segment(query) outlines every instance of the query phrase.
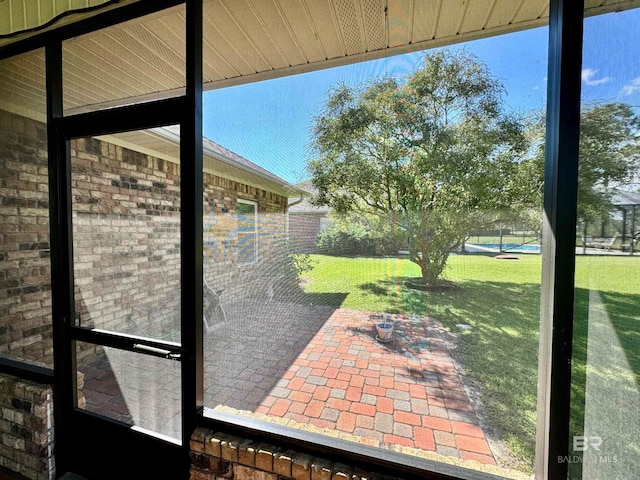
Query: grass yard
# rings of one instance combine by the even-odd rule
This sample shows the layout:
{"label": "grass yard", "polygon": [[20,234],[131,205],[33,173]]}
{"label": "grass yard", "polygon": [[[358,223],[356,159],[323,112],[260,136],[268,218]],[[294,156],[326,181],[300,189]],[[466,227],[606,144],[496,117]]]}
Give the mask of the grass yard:
{"label": "grass yard", "polygon": [[[408,260],[391,258],[350,258],[313,255],[314,269],[304,275],[305,289],[312,301],[342,300],[337,306],[367,311],[424,314],[436,318],[446,327],[462,337],[460,351],[464,357],[466,373],[481,387],[482,400],[492,427],[502,436],[515,460],[514,467],[527,471],[532,471],[535,449],[536,406],[541,258],[536,255],[521,255],[519,260],[497,260],[489,256],[467,255],[450,257],[444,277],[460,284],[460,290],[444,292],[421,292],[403,287],[404,278],[419,276],[419,268]],[[640,258],[618,257],[577,257],[575,380],[574,384],[584,383],[586,354],[587,316],[589,309],[589,288],[599,291],[632,370],[637,385],[640,378]],[[580,432],[584,407],[584,390],[574,385],[573,429]],[[469,324],[473,330],[460,330],[455,324]]]}

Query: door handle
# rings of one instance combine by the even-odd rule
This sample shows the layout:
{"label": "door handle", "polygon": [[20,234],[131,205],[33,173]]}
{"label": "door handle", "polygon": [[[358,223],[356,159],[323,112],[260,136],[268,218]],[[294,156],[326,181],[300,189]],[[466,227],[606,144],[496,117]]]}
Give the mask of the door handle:
{"label": "door handle", "polygon": [[133,349],[137,350],[141,350],[149,353],[164,357],[165,358],[173,360],[181,360],[181,353],[165,349],[154,347],[148,345],[140,344],[134,344]]}

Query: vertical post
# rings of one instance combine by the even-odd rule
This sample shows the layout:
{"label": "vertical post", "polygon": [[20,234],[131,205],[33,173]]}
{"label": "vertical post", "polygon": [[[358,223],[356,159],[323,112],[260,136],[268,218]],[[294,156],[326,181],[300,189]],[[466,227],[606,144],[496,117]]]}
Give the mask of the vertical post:
{"label": "vertical post", "polygon": [[186,85],[185,108],[182,113],[180,147],[181,163],[181,260],[182,298],[181,305],[182,343],[187,355],[182,362],[183,420],[182,426],[183,444],[185,451],[185,461],[189,463],[189,449],[190,437],[196,425],[197,417],[203,405],[203,336],[202,313],[203,259],[202,236],[203,206],[203,164],[202,129],[202,0],[186,0]]}
{"label": "vertical post", "polygon": [[62,45],[60,40],[48,43],[45,50],[46,74],[47,123],[49,190],[50,241],[52,291],[52,309],[54,364],[54,419],[56,443],[55,447],[57,470],[63,473],[71,468],[70,460],[72,452],[69,423],[77,402],[75,345],[70,336],[71,320],[74,316],[74,287],[73,270],[71,186],[71,165],[68,140],[63,137],[56,126],[56,121],[63,117],[62,68]]}
{"label": "vertical post", "polygon": [[569,432],[575,259],[580,111],[581,66],[584,0],[550,0],[548,79],[545,160],[545,173],[542,260],[541,312],[538,384],[538,403],[536,453],[536,479],[567,479],[567,462],[561,459],[569,453]]}
{"label": "vertical post", "polygon": [[631,229],[630,234],[631,234],[630,245],[630,255],[634,255],[636,236],[635,226],[636,222],[636,207],[635,203],[632,207]]}

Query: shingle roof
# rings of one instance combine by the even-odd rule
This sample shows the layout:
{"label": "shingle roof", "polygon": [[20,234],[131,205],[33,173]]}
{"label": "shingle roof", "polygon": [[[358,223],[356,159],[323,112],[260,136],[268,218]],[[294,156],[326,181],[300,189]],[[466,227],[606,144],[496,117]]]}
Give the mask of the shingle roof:
{"label": "shingle roof", "polygon": [[[240,167],[242,169],[247,170],[267,178],[286,187],[292,187],[287,181],[258,165],[219,144],[203,136],[203,146],[204,154],[212,156],[219,160],[229,164]],[[167,126],[155,130],[160,131],[165,130],[173,135],[180,135],[180,126]]]}
{"label": "shingle roof", "polygon": [[330,208],[326,206],[317,206],[312,204],[309,198],[317,193],[317,189],[313,185],[311,180],[306,180],[295,185],[298,189],[307,193],[301,202],[294,205],[289,208],[289,211],[295,213],[308,213],[325,214],[329,212]]}

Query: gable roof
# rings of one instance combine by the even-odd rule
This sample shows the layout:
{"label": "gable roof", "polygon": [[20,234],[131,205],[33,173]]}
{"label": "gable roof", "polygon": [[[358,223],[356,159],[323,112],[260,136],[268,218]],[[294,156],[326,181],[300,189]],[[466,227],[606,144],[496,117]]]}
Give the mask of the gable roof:
{"label": "gable roof", "polygon": [[317,190],[310,179],[299,183],[294,186],[303,192],[302,200],[289,208],[289,212],[294,213],[324,214],[329,213],[331,209],[327,206],[316,206],[311,203],[311,197],[317,194]]}

